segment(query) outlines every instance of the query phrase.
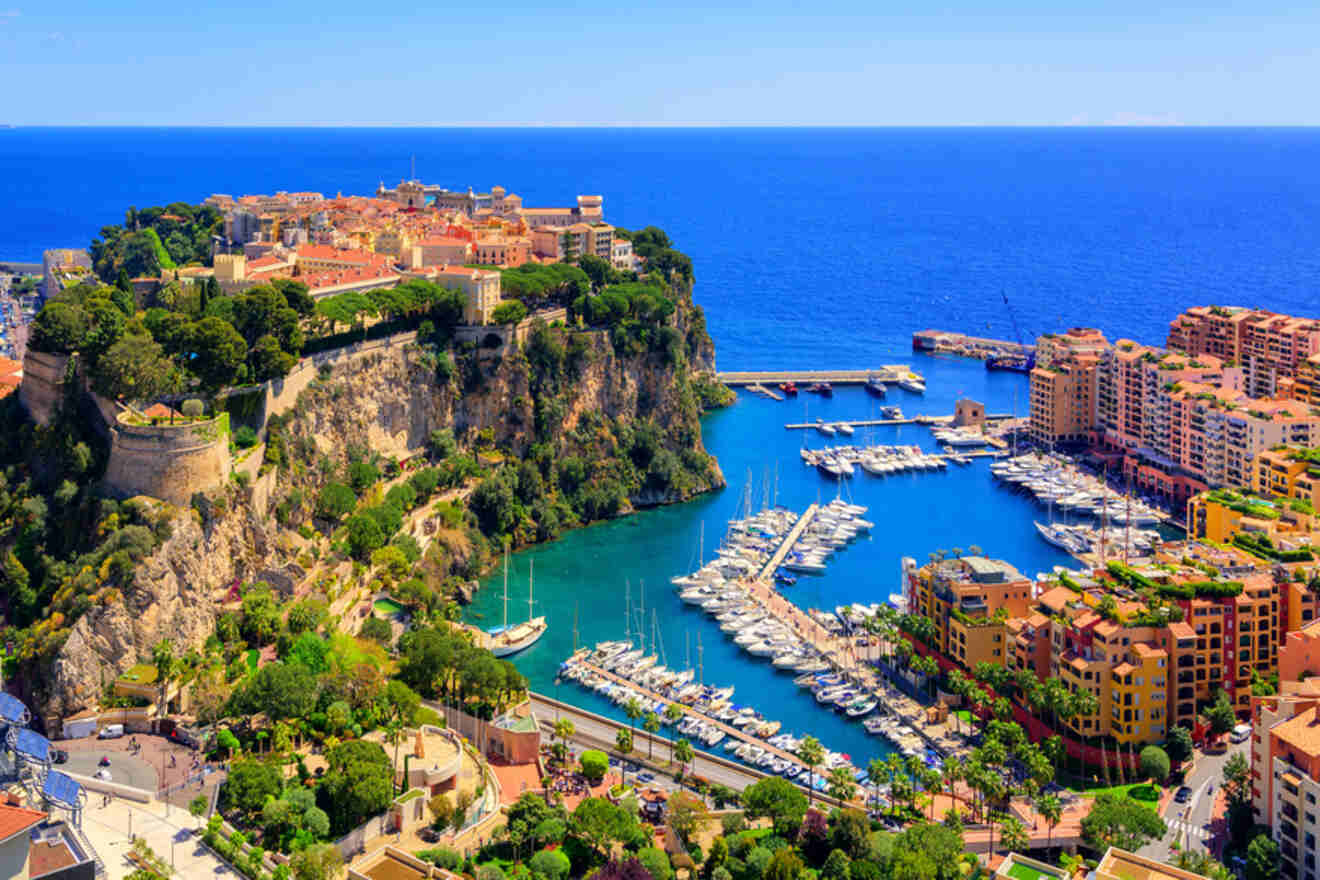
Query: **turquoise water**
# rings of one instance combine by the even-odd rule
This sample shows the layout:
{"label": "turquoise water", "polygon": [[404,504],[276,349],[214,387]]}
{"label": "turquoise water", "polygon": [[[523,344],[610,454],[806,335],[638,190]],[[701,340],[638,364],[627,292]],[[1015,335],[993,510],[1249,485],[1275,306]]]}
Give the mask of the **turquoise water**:
{"label": "turquoise water", "polygon": [[[735,514],[750,470],[755,505],[760,507],[763,486],[777,482],[779,503],[799,511],[815,501],[834,497],[837,487],[800,462],[803,432],[783,429],[787,422],[807,421],[870,418],[876,406],[862,389],[839,388],[831,400],[805,394],[781,403],[742,393],[737,404],[704,418],[704,442],[720,461],[730,488],[691,502],[650,511],[569,533],[559,540],[515,555],[510,562],[510,618],[525,616],[529,563],[534,561],[536,612],[547,615],[551,628],[538,644],[513,659],[535,690],[621,720],[625,717],[609,702],[569,681],[555,687],[555,669],[573,651],[575,618],[578,646],[623,637],[626,582],[636,608],[644,584],[647,621],[654,609],[668,665],[681,668],[697,661],[697,639],[702,640],[705,681],[736,686],[735,701],[754,705],[768,717],[784,721],[784,730],[816,735],[827,747],[850,754],[859,766],[890,751],[884,739],[869,736],[859,724],[822,708],[792,683],[792,676],[743,653],[706,614],[679,601],[668,579],[692,569],[704,522],[707,554]],[[852,601],[881,602],[898,589],[901,557],[910,555],[923,562],[933,550],[980,545],[986,554],[1010,561],[1028,576],[1072,559],[1040,539],[1030,522],[1046,515],[1036,502],[997,486],[983,460],[967,466],[950,465],[946,471],[875,478],[860,471],[845,487],[855,502],[870,507],[867,518],[876,524],[870,535],[835,554],[827,572],[818,577],[804,576],[783,592],[800,606],[830,608]],[[1026,378],[1012,374],[987,372],[978,362],[913,355],[908,360],[928,379],[925,397],[892,388],[885,403],[901,405],[906,415],[951,413],[955,399],[965,396],[986,402],[989,413],[1024,411]],[[853,441],[914,444],[933,451],[937,447],[927,427],[913,426],[858,429]],[[498,625],[501,618],[500,575],[488,577],[466,617],[484,626]],[[812,430],[805,439],[814,447],[827,440]]]}

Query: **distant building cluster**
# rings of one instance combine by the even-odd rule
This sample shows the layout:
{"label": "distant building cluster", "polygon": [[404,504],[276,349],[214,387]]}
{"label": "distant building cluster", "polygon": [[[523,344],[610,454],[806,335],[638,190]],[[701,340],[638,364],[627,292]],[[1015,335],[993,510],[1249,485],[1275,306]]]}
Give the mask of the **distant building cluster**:
{"label": "distant building cluster", "polygon": [[1200,307],[1187,310],[1171,323],[1166,349],[1121,339],[1111,344],[1098,329],[1080,328],[1040,337],[1037,343],[1037,363],[1031,374],[1030,427],[1033,439],[1044,445],[1077,444],[1121,459],[1123,472],[1137,488],[1181,502],[1214,486],[1251,486],[1254,459],[1278,444],[1320,445],[1320,322],[1255,310]]}
{"label": "distant building cluster", "polygon": [[501,298],[498,268],[512,268],[531,263],[551,263],[591,254],[626,272],[640,268],[630,241],[617,236],[615,228],[604,221],[602,196],[579,195],[573,207],[536,208],[524,206],[521,197],[497,186],[485,193],[453,191],[409,179],[390,189],[382,183],[373,197],[340,195],[330,198],[315,192],[280,192],[273,195],[212,195],[205,201],[224,215],[223,240],[217,247],[213,270],[199,266],[178,271],[182,282],[203,280],[212,274],[225,290],[238,290],[276,278],[295,278],[307,284],[314,298],[391,286],[409,278],[425,278],[464,290],[469,299],[468,324],[485,324]]}

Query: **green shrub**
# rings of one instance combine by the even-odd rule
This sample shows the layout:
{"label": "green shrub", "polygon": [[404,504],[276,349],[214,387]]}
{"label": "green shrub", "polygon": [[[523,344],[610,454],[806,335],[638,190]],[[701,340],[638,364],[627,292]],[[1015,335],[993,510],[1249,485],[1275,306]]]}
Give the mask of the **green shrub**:
{"label": "green shrub", "polygon": [[235,445],[242,449],[247,449],[253,447],[257,442],[258,438],[254,429],[246,425],[241,425],[233,433],[233,437]]}

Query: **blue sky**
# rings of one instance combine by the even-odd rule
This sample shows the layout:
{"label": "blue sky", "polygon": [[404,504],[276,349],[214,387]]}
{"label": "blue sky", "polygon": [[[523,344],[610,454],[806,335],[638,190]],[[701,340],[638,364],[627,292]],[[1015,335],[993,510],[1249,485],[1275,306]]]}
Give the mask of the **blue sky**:
{"label": "blue sky", "polygon": [[431,124],[741,124],[980,125],[1137,124],[1286,125],[1320,123],[1320,106],[1309,99],[1310,85],[1320,81],[1320,4],[1061,0],[877,0],[805,3],[774,0],[742,7],[678,2],[525,2],[397,6],[335,0],[200,5],[143,0],[83,2],[0,0],[0,123],[128,125]]}

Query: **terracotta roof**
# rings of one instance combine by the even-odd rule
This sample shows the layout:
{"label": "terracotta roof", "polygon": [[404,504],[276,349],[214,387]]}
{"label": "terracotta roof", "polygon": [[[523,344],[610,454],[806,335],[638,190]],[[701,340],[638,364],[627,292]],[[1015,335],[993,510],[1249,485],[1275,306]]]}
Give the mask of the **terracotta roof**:
{"label": "terracotta roof", "polygon": [[1274,725],[1270,730],[1271,734],[1310,757],[1320,756],[1320,720],[1317,716],[1317,710],[1313,707],[1300,712],[1291,718]]}
{"label": "terracotta roof", "polygon": [[1168,624],[1168,629],[1173,637],[1179,640],[1189,638],[1195,638],[1195,632],[1190,625],[1183,621]]}
{"label": "terracotta roof", "polygon": [[1076,594],[1064,586],[1059,586],[1051,589],[1042,594],[1038,599],[1039,603],[1047,607],[1056,612],[1060,610],[1076,598]]}
{"label": "terracotta roof", "polygon": [[47,819],[47,813],[20,807],[5,805],[0,805],[0,842],[6,841],[40,823]]}
{"label": "terracotta roof", "polygon": [[148,418],[182,418],[181,414],[167,406],[161,403],[156,403],[144,410],[143,415]]}
{"label": "terracotta roof", "polygon": [[1120,676],[1124,676],[1136,671],[1137,667],[1125,661],[1112,668],[1113,673]]}
{"label": "terracotta roof", "polygon": [[9,374],[22,371],[22,362],[15,360],[0,355],[0,374]]}

